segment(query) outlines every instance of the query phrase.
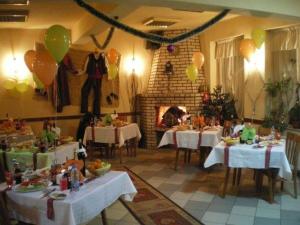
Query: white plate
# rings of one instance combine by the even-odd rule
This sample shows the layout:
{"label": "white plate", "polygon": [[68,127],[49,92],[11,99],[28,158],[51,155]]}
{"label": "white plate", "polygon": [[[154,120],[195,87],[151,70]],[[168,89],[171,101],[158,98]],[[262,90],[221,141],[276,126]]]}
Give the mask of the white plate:
{"label": "white plate", "polygon": [[51,193],[50,193],[49,197],[54,199],[57,200],[64,200],[67,196],[67,194],[61,191],[55,191]]}

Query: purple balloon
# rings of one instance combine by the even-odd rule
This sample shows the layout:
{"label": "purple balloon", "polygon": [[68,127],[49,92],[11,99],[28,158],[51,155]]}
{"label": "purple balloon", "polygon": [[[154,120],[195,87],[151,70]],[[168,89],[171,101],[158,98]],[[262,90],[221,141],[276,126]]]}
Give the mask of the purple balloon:
{"label": "purple balloon", "polygon": [[175,50],[175,46],[173,45],[169,45],[167,46],[167,50],[169,53],[173,53]]}

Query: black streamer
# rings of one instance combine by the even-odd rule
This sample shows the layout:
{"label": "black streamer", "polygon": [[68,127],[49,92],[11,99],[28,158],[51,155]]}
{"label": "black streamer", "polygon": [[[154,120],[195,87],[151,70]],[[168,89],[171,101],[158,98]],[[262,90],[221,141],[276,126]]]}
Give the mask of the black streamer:
{"label": "black streamer", "polygon": [[114,29],[116,28],[112,27],[111,27],[109,32],[103,44],[104,45],[101,45],[93,34],[91,35],[90,36],[92,40],[98,49],[103,50],[106,48],[110,41],[114,32]]}
{"label": "black streamer", "polygon": [[203,31],[216,23],[226,16],[230,10],[228,9],[223,10],[223,11],[202,25],[182,34],[179,35],[171,38],[165,37],[158,35],[144,32],[128,26],[112,18],[97,10],[88,4],[83,1],[85,0],[74,0],[79,6],[85,9],[90,13],[107,23],[117,28],[134,35],[153,42],[171,44],[179,42],[191,37]]}

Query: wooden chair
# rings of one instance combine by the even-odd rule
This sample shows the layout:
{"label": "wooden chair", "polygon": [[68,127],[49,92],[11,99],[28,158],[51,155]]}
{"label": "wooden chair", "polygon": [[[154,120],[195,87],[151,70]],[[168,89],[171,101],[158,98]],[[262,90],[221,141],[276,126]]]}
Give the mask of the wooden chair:
{"label": "wooden chair", "polygon": [[225,137],[230,135],[231,133],[232,121],[228,120],[225,120],[223,126],[223,131],[222,136]]}
{"label": "wooden chair", "polygon": [[268,136],[271,132],[271,128],[267,128],[262,126],[260,126],[259,125],[257,134],[260,136]]}
{"label": "wooden chair", "polygon": [[[300,135],[295,134],[291,133],[287,133],[286,142],[286,150],[285,148],[286,155],[290,165],[292,172],[292,176],[294,187],[294,198],[297,198],[297,169],[298,159],[300,148]],[[257,185],[257,189],[261,191],[262,181],[262,175],[266,175],[268,177],[269,193],[269,199],[270,203],[272,203],[274,198],[274,194],[276,185],[276,181],[281,181],[281,191],[283,188],[284,182],[285,180],[277,176],[278,172],[278,169],[274,168],[269,168],[271,169],[260,170],[259,169],[256,177]]]}

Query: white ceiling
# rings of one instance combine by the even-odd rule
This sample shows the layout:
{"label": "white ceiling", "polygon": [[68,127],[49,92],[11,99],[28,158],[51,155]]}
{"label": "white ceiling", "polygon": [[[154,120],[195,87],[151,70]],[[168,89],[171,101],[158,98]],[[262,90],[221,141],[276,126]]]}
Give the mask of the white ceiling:
{"label": "white ceiling", "polygon": [[[54,24],[59,24],[71,29],[74,24],[88,14],[87,12],[79,7],[73,0],[31,0],[29,6],[1,6],[0,4],[0,9],[29,9],[29,17],[27,22],[23,23],[0,23],[0,28],[13,28],[36,29],[40,29],[47,28]],[[98,4],[93,4],[97,9],[101,9],[105,12],[109,12],[114,8],[115,4],[105,3],[101,4],[97,3]]]}
{"label": "white ceiling", "polygon": [[[122,20],[127,24],[131,24],[130,25],[137,29],[144,30],[153,30],[153,27],[148,27],[142,24],[145,20],[151,17],[166,19],[171,19],[178,20],[178,22],[167,29],[191,28],[193,28],[202,24],[206,22],[218,14],[218,12],[212,12],[206,11],[194,12],[178,10],[170,9],[172,8],[161,7],[141,6],[130,14]],[[230,19],[238,15],[229,14],[223,19]]]}

